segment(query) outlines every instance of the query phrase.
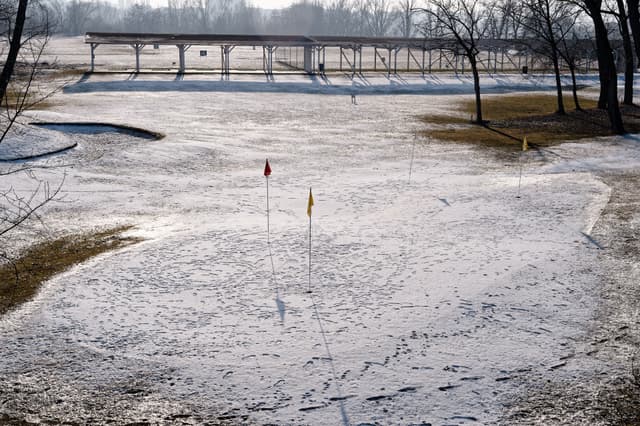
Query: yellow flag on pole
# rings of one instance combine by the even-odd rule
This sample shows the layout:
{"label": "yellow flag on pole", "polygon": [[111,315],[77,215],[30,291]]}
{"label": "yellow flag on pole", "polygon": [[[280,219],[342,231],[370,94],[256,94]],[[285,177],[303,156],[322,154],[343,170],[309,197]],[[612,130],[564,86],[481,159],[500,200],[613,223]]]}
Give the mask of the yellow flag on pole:
{"label": "yellow flag on pole", "polygon": [[311,188],[310,187],[308,202],[307,210],[307,214],[310,218],[312,215],[312,207],[314,204],[314,200],[312,194]]}
{"label": "yellow flag on pole", "polygon": [[528,145],[527,138],[525,135],[522,145],[522,151],[527,151],[529,147]]}

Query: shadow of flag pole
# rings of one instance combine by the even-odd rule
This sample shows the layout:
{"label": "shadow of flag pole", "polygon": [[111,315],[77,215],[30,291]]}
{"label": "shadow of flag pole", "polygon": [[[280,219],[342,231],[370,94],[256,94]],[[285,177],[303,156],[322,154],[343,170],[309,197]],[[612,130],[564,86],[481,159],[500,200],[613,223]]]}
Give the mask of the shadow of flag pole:
{"label": "shadow of flag pole", "polygon": [[409,178],[408,183],[410,184],[411,182],[412,172],[414,160],[415,148],[417,140],[417,131],[414,131],[414,135],[411,153],[410,163]]}
{"label": "shadow of flag pole", "polygon": [[526,135],[523,140],[522,147],[522,151],[519,155],[519,160],[520,170],[518,188],[518,192],[516,198],[520,198],[522,174],[523,173],[522,154],[523,153],[527,151],[529,149],[527,140]]}
{"label": "shadow of flag pole", "polygon": [[323,341],[331,367],[331,371],[337,388],[340,411],[343,426],[350,426],[350,422],[346,410],[339,379],[336,371],[333,354],[331,352],[326,332],[323,325],[319,309],[311,290],[311,268],[312,254],[311,250],[312,234],[312,209],[314,205],[314,201],[312,193],[312,189],[310,186],[307,207],[307,214],[309,218],[309,252],[308,291],[314,310],[315,316],[319,326]]}
{"label": "shadow of flag pole", "polygon": [[307,214],[309,218],[309,238],[308,263],[309,267],[308,276],[308,293],[311,293],[311,265],[312,257],[311,253],[312,229],[312,208],[314,204],[314,201],[312,193],[312,189],[310,187],[307,208]]}
{"label": "shadow of flag pole", "polygon": [[281,321],[284,322],[285,310],[285,306],[279,294],[279,288],[275,268],[270,239],[270,216],[269,193],[269,177],[272,173],[268,158],[265,163],[264,174],[266,181],[266,201],[267,223],[267,242],[269,255],[272,271],[272,276],[273,282],[276,292],[276,304]]}

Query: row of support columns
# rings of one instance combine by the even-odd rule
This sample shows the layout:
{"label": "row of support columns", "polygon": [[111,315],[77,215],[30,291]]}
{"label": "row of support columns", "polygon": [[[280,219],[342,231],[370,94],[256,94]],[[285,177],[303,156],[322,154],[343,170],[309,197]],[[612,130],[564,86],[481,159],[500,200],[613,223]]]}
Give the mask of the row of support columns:
{"label": "row of support columns", "polygon": [[[344,71],[343,60],[349,65],[349,71],[355,74],[356,72],[362,74],[362,46],[353,46],[348,48],[340,47],[340,62],[339,67],[340,71]],[[345,52],[345,50],[351,50],[353,54],[351,61]]]}
{"label": "row of support columns", "polygon": [[[432,73],[434,64],[433,55],[434,49],[388,46],[386,47],[374,47],[374,55],[373,70],[378,71],[378,63],[382,63],[388,76],[398,73],[398,55],[402,49],[407,49],[407,71],[411,71],[411,66],[413,62],[422,74]],[[526,66],[533,70],[534,58],[525,52],[516,54],[517,62],[514,57],[503,49],[487,50],[484,66],[486,71],[497,73],[499,68],[504,72],[506,63],[519,70]],[[347,47],[339,45],[339,70],[362,74],[363,45],[352,45]],[[304,53],[304,71],[309,74],[326,72],[326,46],[311,45],[303,47]],[[445,54],[443,49],[435,49],[437,55],[436,61],[437,69],[442,70],[444,65],[455,72],[466,73],[465,55]],[[267,45],[263,47],[263,70],[265,74],[273,75],[274,55],[279,46]],[[222,45],[221,50],[222,75],[229,75],[231,71],[231,53],[236,45]],[[186,70],[185,54],[192,45],[178,44],[179,64],[179,72],[183,74]],[[141,43],[130,44],[135,52],[135,70],[138,74],[141,68],[140,53],[146,45]],[[94,73],[95,67],[96,50],[101,43],[90,43],[91,53],[90,71]],[[585,72],[591,71],[591,59],[585,62]],[[421,57],[416,55],[415,50],[421,51]],[[384,57],[379,51],[385,52]]]}

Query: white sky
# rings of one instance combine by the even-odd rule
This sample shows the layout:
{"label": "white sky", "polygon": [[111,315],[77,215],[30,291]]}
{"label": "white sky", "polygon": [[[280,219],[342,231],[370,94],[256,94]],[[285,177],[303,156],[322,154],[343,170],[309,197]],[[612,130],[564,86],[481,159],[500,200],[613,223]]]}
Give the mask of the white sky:
{"label": "white sky", "polygon": [[255,6],[261,7],[266,9],[287,7],[295,2],[294,0],[254,0],[250,2]]}
{"label": "white sky", "polygon": [[[252,5],[266,9],[270,9],[281,8],[286,7],[296,2],[296,0],[248,0]],[[149,2],[151,6],[158,6],[166,4],[166,0],[150,0]],[[119,4],[119,0],[108,0],[115,5]],[[136,0],[125,0],[125,4],[128,3],[134,3]]]}

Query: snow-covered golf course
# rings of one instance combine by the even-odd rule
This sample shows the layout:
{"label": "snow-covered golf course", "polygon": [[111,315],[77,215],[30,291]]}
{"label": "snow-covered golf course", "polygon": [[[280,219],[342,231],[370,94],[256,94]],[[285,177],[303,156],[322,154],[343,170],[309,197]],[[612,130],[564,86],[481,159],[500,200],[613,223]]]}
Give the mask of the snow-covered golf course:
{"label": "snow-covered golf course", "polygon": [[[166,135],[160,140],[115,137],[109,132],[87,136],[43,129],[53,139],[74,139],[75,147],[58,155],[32,161],[66,165],[39,171],[40,176],[57,183],[66,172],[61,201],[50,205],[44,222],[52,232],[77,231],[98,226],[135,225],[130,234],[143,238],[142,243],[95,258],[49,281],[35,299],[0,320],[0,413],[33,421],[194,423],[271,424],[488,424],[502,422],[510,407],[548,383],[589,383],[594,373],[623,374],[631,353],[616,349],[620,363],[593,351],[602,291],[611,263],[598,221],[613,191],[601,176],[629,173],[640,168],[640,139],[631,136],[570,143],[524,154],[520,198],[518,148],[510,154],[468,144],[445,144],[413,133],[430,128],[421,119],[426,113],[454,113],[455,103],[468,97],[473,88],[467,76],[371,76],[353,81],[341,75],[320,82],[301,76],[279,76],[268,82],[262,75],[241,75],[222,82],[219,75],[186,75],[181,81],[168,74],[102,74],[76,80],[53,98],[54,107],[31,113],[33,121],[109,123],[139,127]],[[482,76],[488,93],[544,89],[552,84],[550,77]],[[273,276],[267,241],[264,159],[270,160],[271,245],[275,272]],[[311,288],[308,294],[308,187],[314,192]],[[1,183],[19,188],[22,183],[9,176]],[[583,81],[596,84],[596,76],[585,76]],[[358,92],[357,106],[349,97]]]}

